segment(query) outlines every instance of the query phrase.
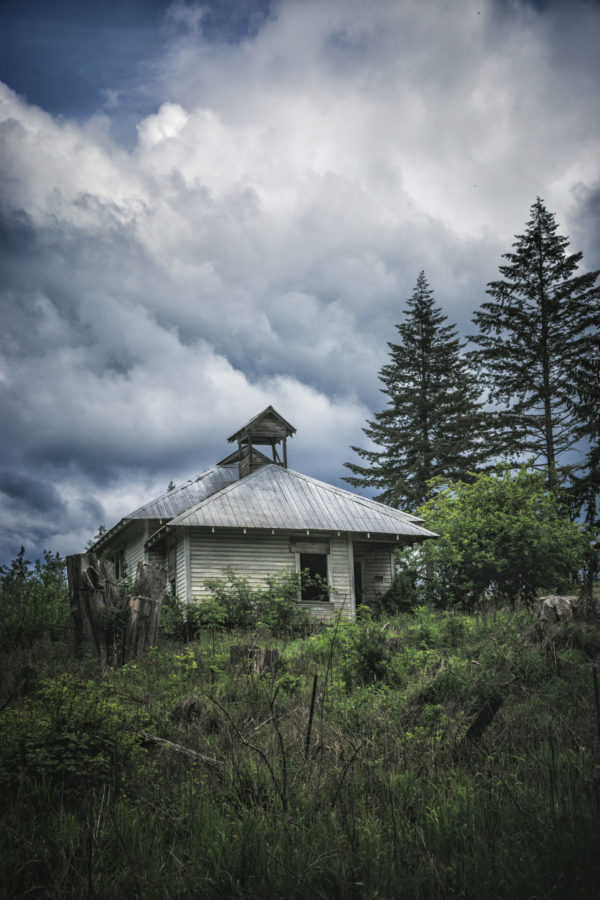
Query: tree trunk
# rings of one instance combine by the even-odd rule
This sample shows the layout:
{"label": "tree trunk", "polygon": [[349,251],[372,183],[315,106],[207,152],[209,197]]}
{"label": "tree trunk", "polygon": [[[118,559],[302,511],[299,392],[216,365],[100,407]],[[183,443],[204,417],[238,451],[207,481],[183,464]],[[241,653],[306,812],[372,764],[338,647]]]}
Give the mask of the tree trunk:
{"label": "tree trunk", "polygon": [[550,371],[551,365],[549,339],[548,312],[548,299],[545,284],[541,246],[541,240],[538,250],[538,263],[539,295],[541,318],[541,340],[544,422],[544,429],[546,449],[547,483],[550,491],[556,491],[557,485],[557,477],[554,438],[552,400],[551,402],[552,393]]}
{"label": "tree trunk", "polygon": [[156,642],[164,592],[166,584],[166,573],[157,567],[142,562],[138,563],[137,574],[132,596],[124,595],[119,588],[112,563],[96,557],[93,552],[66,557],[71,611],[74,620],[77,642],[89,644],[98,655],[101,665],[119,665],[138,657]]}
{"label": "tree trunk", "polygon": [[69,556],[66,560],[69,588],[71,613],[73,617],[78,644],[87,643],[95,650],[102,666],[108,663],[108,651],[106,627],[107,619],[112,617],[111,612],[117,612],[120,604],[119,592],[113,565],[106,560],[98,559],[93,552]]}

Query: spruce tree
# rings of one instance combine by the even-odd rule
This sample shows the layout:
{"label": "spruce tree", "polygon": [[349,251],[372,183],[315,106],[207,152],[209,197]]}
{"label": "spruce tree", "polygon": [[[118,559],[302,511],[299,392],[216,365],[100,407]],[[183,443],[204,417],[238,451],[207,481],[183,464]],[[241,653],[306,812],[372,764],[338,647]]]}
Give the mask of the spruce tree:
{"label": "spruce tree", "polygon": [[583,253],[567,254],[568,238],[558,234],[555,219],[538,196],[531,208],[531,217],[523,234],[516,236],[512,251],[502,255],[507,262],[499,267],[503,279],[489,282],[487,292],[491,298],[475,315],[473,320],[480,332],[471,339],[480,347],[470,355],[490,393],[490,399],[500,406],[498,421],[505,454],[517,458],[532,458],[535,465],[545,470],[548,485],[552,488],[565,481],[574,463],[566,456],[581,437],[581,405],[578,401],[577,372],[581,361],[591,356],[598,341],[600,290],[595,284],[599,271],[576,275]]}
{"label": "spruce tree", "polygon": [[435,305],[425,274],[420,272],[412,295],[407,302],[404,319],[396,327],[401,339],[400,343],[388,343],[390,360],[378,373],[388,400],[386,408],[376,414],[363,431],[379,449],[352,448],[367,464],[344,463],[354,475],[343,478],[349,484],[360,487],[374,487],[378,490],[377,499],[390,505],[417,509],[428,497],[428,481],[436,475],[451,480],[465,478],[488,453],[482,441],[485,417],[479,404],[479,389],[465,359],[461,354],[464,345],[458,339],[455,326],[444,324],[448,318]]}

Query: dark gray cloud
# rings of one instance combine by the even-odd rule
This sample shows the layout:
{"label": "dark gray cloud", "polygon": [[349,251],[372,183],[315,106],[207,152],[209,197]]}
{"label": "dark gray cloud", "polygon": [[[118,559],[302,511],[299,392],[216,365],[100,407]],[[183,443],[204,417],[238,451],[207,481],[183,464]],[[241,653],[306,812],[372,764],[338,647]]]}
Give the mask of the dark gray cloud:
{"label": "dark gray cloud", "polygon": [[65,506],[53,484],[31,475],[27,476],[9,471],[0,473],[0,492],[4,497],[4,502],[13,507],[24,507],[32,513],[45,514],[49,512],[61,516],[65,510]]}
{"label": "dark gray cloud", "polygon": [[19,472],[14,467],[9,470],[0,472],[0,503],[2,510],[0,525],[0,542],[3,563],[15,557],[21,546],[29,548],[34,558],[44,549],[55,550],[48,542],[50,536],[58,536],[68,544],[78,539],[77,535],[95,531],[95,524],[101,520],[103,511],[101,504],[92,499],[80,498],[73,502],[68,502],[61,495],[50,479],[56,477],[56,470],[47,465],[48,478],[40,477],[44,474],[28,466],[27,471]]}
{"label": "dark gray cloud", "polygon": [[[271,402],[299,429],[289,450],[292,467],[338,483],[350,445],[363,442],[363,421],[382,405],[377,376],[419,271],[424,268],[438,302],[464,335],[515,234],[522,230],[535,195],[542,195],[591,267],[599,265],[598,56],[600,13],[585,5],[567,22],[558,6],[480,4],[439,2],[426,13],[422,2],[284,2],[273,4],[174,4],[161,14],[160,45],[125,74],[114,68],[102,114],[91,100],[89,119],[52,116],[0,85],[0,266],[0,381],[1,451],[8,493],[3,509],[1,558],[14,554],[24,542],[30,555],[45,547],[73,553],[102,523],[108,526],[168,485],[196,474],[227,453],[226,436]],[[123,141],[118,138],[123,121],[136,124]]]}

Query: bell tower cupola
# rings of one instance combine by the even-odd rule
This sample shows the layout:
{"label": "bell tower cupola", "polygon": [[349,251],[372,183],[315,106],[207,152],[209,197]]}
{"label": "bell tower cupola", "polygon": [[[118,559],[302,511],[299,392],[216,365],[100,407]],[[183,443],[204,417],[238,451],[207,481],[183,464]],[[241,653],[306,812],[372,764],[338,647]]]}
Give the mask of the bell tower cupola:
{"label": "bell tower cupola", "polygon": [[[271,463],[287,468],[287,438],[292,436],[297,430],[280,415],[270,405],[227,439],[231,443],[238,442],[238,451],[237,455],[239,462],[239,477],[242,478],[266,464]],[[265,447],[269,448],[270,454],[259,449]]]}

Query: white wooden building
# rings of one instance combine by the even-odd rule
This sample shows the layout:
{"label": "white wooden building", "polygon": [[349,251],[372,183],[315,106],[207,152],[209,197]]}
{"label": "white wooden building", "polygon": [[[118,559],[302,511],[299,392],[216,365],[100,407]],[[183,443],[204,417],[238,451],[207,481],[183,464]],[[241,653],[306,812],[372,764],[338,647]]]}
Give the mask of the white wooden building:
{"label": "white wooden building", "polygon": [[[296,430],[270,406],[227,440],[237,444],[237,450],[207,471],[131,512],[97,541],[93,550],[112,556],[119,576],[134,575],[139,560],[165,565],[171,591],[189,602],[201,601],[210,594],[204,580],[222,576],[224,568],[231,567],[256,587],[270,574],[308,570],[327,584],[326,591],[309,586],[300,589],[298,601],[316,616],[326,619],[339,610],[352,617],[358,603],[372,601],[391,587],[394,579],[394,549],[435,537],[413,516],[287,468],[287,440]],[[256,448],[268,448],[270,454]]]}

